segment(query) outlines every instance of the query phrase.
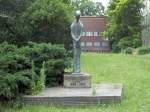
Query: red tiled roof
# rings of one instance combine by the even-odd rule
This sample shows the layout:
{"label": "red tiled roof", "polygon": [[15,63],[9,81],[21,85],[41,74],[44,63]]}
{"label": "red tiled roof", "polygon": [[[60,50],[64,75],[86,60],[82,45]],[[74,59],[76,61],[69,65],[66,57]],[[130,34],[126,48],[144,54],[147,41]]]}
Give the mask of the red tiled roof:
{"label": "red tiled roof", "polygon": [[106,29],[106,17],[101,17],[87,16],[81,16],[81,19],[80,19],[84,26],[84,30],[87,32],[104,32]]}

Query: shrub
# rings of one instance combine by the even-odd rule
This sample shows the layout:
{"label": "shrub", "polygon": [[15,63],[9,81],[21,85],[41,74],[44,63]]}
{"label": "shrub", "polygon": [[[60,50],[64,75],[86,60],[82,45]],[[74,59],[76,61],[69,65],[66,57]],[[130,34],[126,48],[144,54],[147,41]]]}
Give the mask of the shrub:
{"label": "shrub", "polygon": [[68,53],[64,48],[62,45],[53,45],[44,43],[42,44],[30,43],[26,46],[19,48],[17,46],[6,43],[4,43],[0,45],[0,89],[0,99],[8,100],[12,99],[21,94],[35,94],[45,88],[45,82],[47,86],[56,86],[62,84],[63,78],[64,69],[70,66],[70,58],[68,57]]}
{"label": "shrub", "polygon": [[0,45],[0,54],[4,54],[14,52],[17,50],[17,46],[12,44],[7,44],[9,43],[5,42],[1,44]]}
{"label": "shrub", "polygon": [[130,47],[127,48],[122,51],[122,52],[126,54],[133,54],[133,51],[134,49]]}
{"label": "shrub", "polygon": [[150,53],[150,46],[144,46],[137,49],[137,54],[141,55],[148,54]]}
{"label": "shrub", "polygon": [[133,37],[125,37],[121,39],[117,42],[113,42],[112,47],[113,52],[119,52],[125,50],[129,48],[136,48],[140,46],[141,46],[141,42],[140,39],[135,38],[134,40]]}
{"label": "shrub", "polygon": [[30,83],[30,77],[29,79],[31,72],[30,70],[26,70],[24,71],[18,72],[14,73],[14,74],[1,71],[0,78],[0,99],[3,100],[10,100],[14,98],[17,98],[15,97],[20,95],[19,94],[25,93],[25,89],[27,88]]}
{"label": "shrub", "polygon": [[63,75],[64,69],[70,66],[70,59],[67,52],[62,45],[58,45],[44,44],[46,43],[41,44],[29,43],[29,46],[28,46],[21,48],[20,53],[25,55],[26,58],[27,56],[30,60],[34,61],[35,66],[35,70],[36,74],[40,75],[40,70],[42,67],[42,63],[45,62],[45,67],[46,81],[46,85],[49,86],[56,86],[62,84],[63,79]]}

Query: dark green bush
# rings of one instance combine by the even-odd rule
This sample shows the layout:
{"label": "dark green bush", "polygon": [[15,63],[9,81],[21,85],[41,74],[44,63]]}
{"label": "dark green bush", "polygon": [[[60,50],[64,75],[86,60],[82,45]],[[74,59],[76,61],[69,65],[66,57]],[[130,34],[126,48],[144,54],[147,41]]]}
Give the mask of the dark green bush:
{"label": "dark green bush", "polygon": [[122,51],[122,52],[126,54],[133,54],[133,51],[134,49],[130,47],[127,48]]}
{"label": "dark green bush", "polygon": [[2,43],[4,44],[0,44],[0,54],[4,54],[14,52],[17,50],[17,46],[12,44],[8,44],[7,42]]}
{"label": "dark green bush", "polygon": [[0,91],[0,99],[7,100],[14,98],[19,95],[22,94],[35,94],[40,91],[46,86],[56,86],[62,84],[63,78],[64,69],[70,66],[70,59],[67,52],[62,45],[55,45],[47,44],[43,43],[43,44],[30,43],[26,46],[19,48],[17,46],[6,43],[4,43],[0,45]]}
{"label": "dark green bush", "polygon": [[112,45],[112,51],[115,52],[119,52],[129,48],[137,48],[143,44],[141,43],[140,39],[133,37],[125,37],[121,39],[117,42],[114,41]]}
{"label": "dark green bush", "polygon": [[25,54],[25,57],[29,57],[30,60],[34,61],[35,66],[35,70],[36,74],[39,74],[42,67],[43,60],[44,62],[45,60],[45,67],[46,81],[46,85],[49,86],[56,86],[62,84],[63,75],[64,69],[70,66],[70,58],[68,57],[68,53],[64,48],[62,45],[58,45],[44,44],[45,43],[41,44],[29,43],[29,46],[21,48],[20,52],[22,53],[20,54]]}
{"label": "dark green bush", "polygon": [[25,70],[27,71],[23,71],[19,72],[13,74],[5,72],[0,72],[3,73],[4,76],[0,76],[0,96],[2,100],[9,100],[15,98],[20,94],[21,94],[25,93],[27,88],[29,87],[30,83],[30,78],[29,78],[31,74],[31,71]]}
{"label": "dark green bush", "polygon": [[137,54],[141,55],[148,54],[150,53],[150,46],[144,46],[137,49]]}

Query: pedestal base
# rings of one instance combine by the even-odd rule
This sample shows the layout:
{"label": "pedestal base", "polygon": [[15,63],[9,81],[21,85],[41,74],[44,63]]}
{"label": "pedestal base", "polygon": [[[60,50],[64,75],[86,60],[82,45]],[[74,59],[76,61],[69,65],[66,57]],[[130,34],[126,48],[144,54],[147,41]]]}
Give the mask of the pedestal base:
{"label": "pedestal base", "polygon": [[79,73],[73,73],[70,75],[64,75],[64,87],[67,88],[90,88],[91,86],[91,76],[89,74]]}
{"label": "pedestal base", "polygon": [[[122,99],[123,85],[121,84],[117,84],[103,83],[101,84],[97,84],[92,86],[92,88],[69,88],[57,87],[47,88],[40,93],[40,94],[33,96],[24,96],[23,98],[23,102],[26,104],[31,104],[31,105],[35,104],[39,105],[43,104],[56,105],[64,105],[68,106],[69,105],[73,106],[78,105],[76,106],[85,105],[91,105],[104,104],[117,103],[121,103]],[[93,91],[95,91],[95,94],[93,94]]]}

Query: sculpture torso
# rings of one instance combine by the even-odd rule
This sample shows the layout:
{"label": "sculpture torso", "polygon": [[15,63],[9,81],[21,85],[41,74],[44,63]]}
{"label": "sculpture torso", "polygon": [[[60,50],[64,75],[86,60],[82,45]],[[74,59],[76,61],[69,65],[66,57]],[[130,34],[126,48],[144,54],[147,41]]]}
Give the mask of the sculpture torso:
{"label": "sculpture torso", "polygon": [[80,21],[76,22],[78,21],[74,21],[71,26],[71,34],[73,39],[77,41],[79,41],[81,37],[83,29],[83,25]]}

